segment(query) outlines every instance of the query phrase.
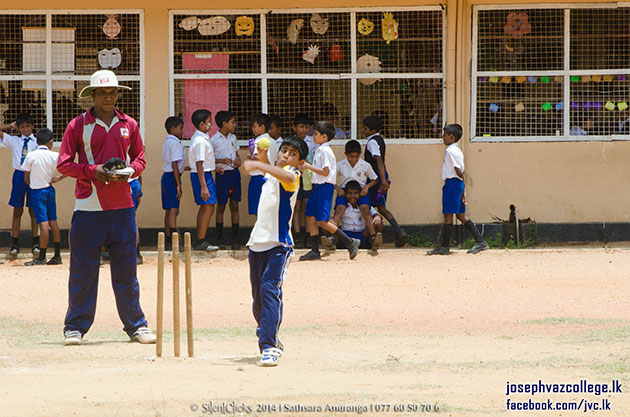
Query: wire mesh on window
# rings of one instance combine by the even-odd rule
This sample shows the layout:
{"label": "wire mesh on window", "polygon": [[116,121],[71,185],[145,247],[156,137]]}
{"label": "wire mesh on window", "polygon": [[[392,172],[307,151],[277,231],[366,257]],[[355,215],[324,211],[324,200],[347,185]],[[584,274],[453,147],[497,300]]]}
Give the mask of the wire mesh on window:
{"label": "wire mesh on window", "polygon": [[305,114],[314,121],[324,120],[333,123],[337,131],[335,138],[345,138],[350,136],[351,115],[350,110],[350,80],[334,80],[296,79],[284,80],[274,79],[269,81],[268,87],[269,113],[280,116],[283,123],[282,135],[287,136],[292,134],[291,128],[296,114],[301,113]]}
{"label": "wire mesh on window", "polygon": [[571,11],[570,18],[571,35],[570,42],[570,69],[574,70],[630,68],[630,9],[576,9]]}
{"label": "wire mesh on window", "polygon": [[478,12],[477,71],[513,71],[536,70],[563,70],[564,9],[536,9],[516,10],[484,10]]}
{"label": "wire mesh on window", "polygon": [[35,36],[27,41],[24,37],[24,29],[27,29],[27,36],[33,33],[30,28],[45,28],[46,19],[44,15],[31,15],[5,14],[0,16],[0,26],[2,29],[0,32],[0,73],[4,75],[12,74],[11,75],[24,73],[35,74],[45,74],[45,61],[42,61],[42,52],[45,51],[45,37]]}
{"label": "wire mesh on window", "polygon": [[196,130],[191,121],[192,112],[199,109],[206,109],[212,111],[213,125],[209,135],[214,134],[218,129],[214,120],[216,113],[223,110],[229,110],[235,113],[238,125],[236,133],[237,139],[248,139],[252,136],[250,122],[254,114],[260,112],[262,107],[261,94],[261,80],[221,79],[219,80],[175,80],[174,88],[175,115],[181,117],[184,122],[184,137],[189,139]]}
{"label": "wire mesh on window", "polygon": [[[443,107],[443,83],[441,79],[383,79],[378,81],[370,80],[359,80],[357,99],[359,135],[361,137],[362,120],[366,117],[372,115],[378,115],[383,119],[384,125],[382,133],[385,138],[441,138],[441,129],[443,121],[442,111]],[[373,84],[365,84],[373,81]]]}
{"label": "wire mesh on window", "polygon": [[476,116],[476,136],[554,136],[563,134],[563,77],[508,77],[478,77]]}
{"label": "wire mesh on window", "polygon": [[242,15],[174,15],[173,24],[174,70],[176,74],[209,73],[255,73],[260,72],[261,65],[260,48],[260,16],[256,14]]}
{"label": "wire mesh on window", "polygon": [[277,14],[267,14],[267,72],[272,73],[328,73],[349,72],[351,55],[350,46],[350,13],[321,13]]}
{"label": "wire mesh on window", "polygon": [[140,75],[140,23],[138,14],[64,14],[52,16],[53,35],[53,61],[52,69],[54,74],[65,74],[90,75],[94,72],[101,69],[108,69],[113,71],[118,75]]}
{"label": "wire mesh on window", "polygon": [[35,128],[46,127],[46,97],[43,91],[31,91],[22,89],[22,81],[6,81],[0,81],[0,104],[1,124],[9,124],[15,121],[18,115],[22,113],[28,113],[35,119]]}
{"label": "wire mesh on window", "polygon": [[570,134],[575,136],[596,135],[630,135],[630,111],[629,107],[630,99],[630,82],[627,75],[584,75],[572,77],[570,92],[571,101],[569,109],[570,113]]}
{"label": "wire mesh on window", "polygon": [[443,13],[439,11],[420,11],[390,12],[359,12],[356,17],[357,23],[356,33],[358,66],[362,65],[361,58],[366,55],[378,58],[381,64],[381,72],[406,72],[439,73],[443,72],[443,51],[442,47],[443,37]]}

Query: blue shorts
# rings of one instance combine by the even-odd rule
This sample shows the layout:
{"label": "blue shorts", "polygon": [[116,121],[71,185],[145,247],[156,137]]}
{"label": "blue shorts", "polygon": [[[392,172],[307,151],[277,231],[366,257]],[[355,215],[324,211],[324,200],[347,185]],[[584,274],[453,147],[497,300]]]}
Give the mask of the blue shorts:
{"label": "blue shorts", "polygon": [[204,201],[201,197],[201,187],[198,176],[198,173],[194,172],[191,172],[191,181],[195,203],[200,206],[205,205],[212,204],[216,204],[216,190],[211,171],[206,171],[208,172],[204,172],[204,176],[209,193],[209,199]]}
{"label": "blue shorts", "polygon": [[26,198],[26,207],[32,207],[31,202],[30,187],[24,182],[25,171],[15,170],[13,174],[12,181],[12,188],[9,203],[9,205],[16,208],[20,208],[24,207],[25,196]]}
{"label": "blue shorts", "polygon": [[241,201],[241,178],[240,171],[236,169],[225,171],[223,174],[215,173],[215,179],[217,200],[218,204],[225,205],[227,204],[228,200],[239,202]]}
{"label": "blue shorts", "polygon": [[161,178],[161,190],[162,206],[163,210],[166,210],[174,208],[177,209],[179,208],[180,201],[177,197],[177,184],[175,180],[175,176],[173,172],[164,172]]}
{"label": "blue shorts", "polygon": [[[337,196],[335,202],[335,207],[340,206],[338,205],[346,206],[347,208],[348,204],[347,199],[343,196]],[[369,197],[368,195],[359,198],[358,202],[358,206],[365,205],[371,207]]]}
{"label": "blue shorts", "polygon": [[142,186],[139,180],[137,178],[129,182],[129,183],[131,190],[131,194],[135,209],[137,209],[140,202],[140,199],[143,195],[142,190]]}
{"label": "blue shorts", "polygon": [[39,224],[44,222],[57,220],[55,196],[55,189],[51,186],[47,187],[47,188],[31,190],[31,200],[33,211],[35,215],[36,221]]}
{"label": "blue shorts", "polygon": [[465,189],[465,185],[463,181],[457,178],[450,178],[446,180],[442,190],[442,207],[443,205],[442,214],[458,214],[465,213],[465,206],[462,201]]}
{"label": "blue shorts", "polygon": [[300,186],[298,190],[297,200],[299,201],[310,198],[312,191],[312,189],[307,191],[303,189],[303,179],[301,175],[300,177]]}
{"label": "blue shorts", "polygon": [[[357,232],[355,232],[343,230],[344,233],[351,238],[355,239],[359,239],[361,241],[360,248],[367,248],[367,244],[369,238],[364,235],[365,230]],[[345,242],[341,241],[340,239],[337,243],[337,248],[341,249],[345,249],[347,248]]]}
{"label": "blue shorts", "polygon": [[[380,177],[376,185],[373,186],[369,189],[368,194],[370,205],[373,207],[385,206],[387,199],[387,192],[381,194],[380,195],[378,191],[381,185]],[[386,170],[386,179],[390,179],[389,178],[388,174]]]}
{"label": "blue shorts", "polygon": [[316,221],[329,221],[334,191],[334,185],[329,183],[325,183],[323,184],[313,184],[313,189],[305,210],[305,216],[315,217]]}
{"label": "blue shorts", "polygon": [[262,192],[262,187],[265,182],[265,179],[263,175],[252,175],[250,179],[248,187],[248,213],[251,215],[257,215],[257,211],[261,192]]}

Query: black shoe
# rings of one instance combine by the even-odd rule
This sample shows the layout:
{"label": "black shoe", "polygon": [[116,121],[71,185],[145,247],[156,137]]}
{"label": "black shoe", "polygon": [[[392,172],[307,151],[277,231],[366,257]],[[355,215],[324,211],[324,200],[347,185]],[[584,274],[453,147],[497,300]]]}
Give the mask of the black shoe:
{"label": "black shoe", "polygon": [[62,260],[60,256],[54,256],[47,262],[45,263],[48,265],[60,265],[62,264]]}
{"label": "black shoe", "polygon": [[27,266],[44,265],[48,264],[45,262],[47,261],[38,258],[31,261],[27,262],[23,265]]}
{"label": "black shoe", "polygon": [[359,252],[359,247],[361,242],[359,239],[355,239],[353,238],[349,250],[348,248],[350,259],[350,260],[354,260],[358,254]]}
{"label": "black shoe", "polygon": [[449,248],[447,247],[439,246],[433,249],[434,250],[427,251],[427,255],[448,255],[451,253]]}
{"label": "black shoe", "polygon": [[319,252],[316,252],[312,250],[307,253],[299,258],[300,261],[315,260],[321,259],[321,256]]}
{"label": "black shoe", "polygon": [[221,250],[227,249],[226,248],[226,246],[223,240],[221,239],[217,241],[217,245],[216,246]]}
{"label": "black shoe", "polygon": [[407,234],[401,229],[400,233],[397,234],[395,241],[395,246],[398,247],[402,247],[406,245],[407,241]]}
{"label": "black shoe", "polygon": [[8,260],[13,260],[17,259],[19,252],[19,248],[15,246],[12,246],[8,254]]}
{"label": "black shoe", "polygon": [[231,245],[231,249],[234,250],[240,250],[241,248],[240,244],[237,242],[233,242]]}

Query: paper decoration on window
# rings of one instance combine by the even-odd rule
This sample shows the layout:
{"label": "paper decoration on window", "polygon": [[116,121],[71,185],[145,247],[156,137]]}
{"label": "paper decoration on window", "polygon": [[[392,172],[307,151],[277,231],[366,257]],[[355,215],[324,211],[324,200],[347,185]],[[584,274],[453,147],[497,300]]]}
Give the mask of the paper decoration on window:
{"label": "paper decoration on window", "polygon": [[627,109],[628,108],[628,104],[625,102],[620,102],[616,104],[619,111],[623,111]]}
{"label": "paper decoration on window", "polygon": [[236,19],[234,24],[235,32],[237,36],[242,36],[244,35],[249,36],[253,35],[255,27],[254,21],[252,17],[248,16],[241,16]]}
{"label": "paper decoration on window", "polygon": [[514,108],[515,112],[521,112],[525,110],[525,107],[523,103],[521,102],[520,102],[516,104]]}
{"label": "paper decoration on window", "polygon": [[616,107],[615,103],[611,102],[612,101],[607,101],[604,107],[608,110],[611,111],[615,109]]}
{"label": "paper decoration on window", "polygon": [[563,102],[561,101],[557,103],[556,102],[555,106],[554,106],[557,111],[559,111],[563,110]]}
{"label": "paper decoration on window", "polygon": [[487,82],[489,78],[487,77],[479,77],[478,79],[480,83]]}
{"label": "paper decoration on window", "polygon": [[609,82],[613,81],[613,76],[611,75],[604,75],[603,78],[604,81]]}
{"label": "paper decoration on window", "polygon": [[524,76],[518,76],[515,78],[518,83],[522,83],[526,81],[528,79]]}
{"label": "paper decoration on window", "polygon": [[590,110],[592,106],[590,102],[585,102],[582,104],[583,110]]}
{"label": "paper decoration on window", "polygon": [[504,28],[504,33],[513,37],[522,37],[530,33],[532,29],[531,25],[528,21],[528,14],[524,12],[518,13],[512,12],[507,15],[507,22]]}
{"label": "paper decoration on window", "polygon": [[294,19],[289,25],[287,29],[287,36],[290,43],[295,44],[296,44],[301,30],[304,24],[304,19]]}
{"label": "paper decoration on window", "polygon": [[[46,28],[23,27],[22,30],[22,68],[25,75],[30,75],[30,73],[46,73]],[[56,28],[52,32],[52,69],[53,73],[66,73],[74,74],[75,68],[75,28]],[[56,91],[75,91],[74,80],[52,80],[52,89]],[[46,90],[46,80],[24,80],[21,87],[25,90]]]}
{"label": "paper decoration on window", "polygon": [[593,75],[591,78],[592,81],[595,82],[601,82],[602,78],[602,75]]}
{"label": "paper decoration on window", "polygon": [[385,43],[389,45],[391,41],[398,38],[398,23],[394,19],[392,13],[388,12],[384,12],[382,20],[382,33],[383,39],[387,42]]}
{"label": "paper decoration on window", "polygon": [[[357,73],[377,73],[381,72],[381,62],[379,58],[371,55],[365,54],[357,60]],[[359,78],[359,82],[365,85],[371,85],[375,83],[381,79],[369,79]]]}
{"label": "paper decoration on window", "polygon": [[573,110],[578,110],[579,108],[579,104],[575,102],[571,102],[570,105],[570,109]]}
{"label": "paper decoration on window", "polygon": [[529,76],[528,78],[527,76],[527,81],[530,83],[536,83],[537,79],[537,78],[533,76]]}
{"label": "paper decoration on window", "polygon": [[98,51],[98,61],[101,68],[116,68],[120,65],[122,60],[121,51],[117,48],[110,49],[112,50],[105,49]]}
{"label": "paper decoration on window", "polygon": [[359,33],[365,36],[370,34],[373,32],[374,28],[374,23],[367,19],[363,18],[361,18],[357,24],[357,29]]}
{"label": "paper decoration on window", "polygon": [[581,82],[586,83],[591,81],[591,76],[589,75],[582,75],[581,78]]}
{"label": "paper decoration on window", "polygon": [[574,83],[575,83],[579,82],[579,76],[570,76],[570,81]]}
{"label": "paper decoration on window", "polygon": [[180,22],[179,27],[187,31],[190,31],[195,29],[198,27],[200,19],[198,17],[194,16],[190,16],[185,18]]}
{"label": "paper decoration on window", "polygon": [[302,59],[309,63],[314,64],[315,59],[316,59],[320,52],[320,48],[316,45],[312,45],[312,44],[308,47],[307,51],[303,52],[302,57]]}
{"label": "paper decoration on window", "polygon": [[619,81],[626,81],[626,76],[624,75],[619,75],[618,78]]}
{"label": "paper decoration on window", "polygon": [[330,58],[331,62],[343,61],[344,57],[342,49],[340,45],[336,44],[335,44],[331,47],[330,52]]}
{"label": "paper decoration on window", "polygon": [[103,25],[103,31],[109,39],[114,39],[121,31],[121,26],[116,19],[116,15],[106,15],[108,18]]}
{"label": "paper decoration on window", "polygon": [[481,136],[486,137],[491,137],[491,134],[484,134]]}
{"label": "paper decoration on window", "polygon": [[499,110],[499,106],[497,104],[493,103],[491,103],[488,110],[491,112],[498,112]]}
{"label": "paper decoration on window", "polygon": [[552,106],[550,102],[548,101],[542,105],[543,112],[544,111],[548,111],[552,109]]}
{"label": "paper decoration on window", "polygon": [[[279,56],[279,47],[275,40],[270,38],[267,43],[270,46],[274,49],[276,56]],[[269,35],[268,36],[269,38]]]}
{"label": "paper decoration on window", "polygon": [[602,109],[602,103],[600,102],[593,102],[592,105],[593,110],[597,110],[598,111]]}
{"label": "paper decoration on window", "polygon": [[506,84],[510,84],[511,82],[511,77],[509,76],[504,76],[501,78],[501,82]]}
{"label": "paper decoration on window", "polygon": [[559,83],[563,83],[564,81],[564,77],[562,76],[556,76],[553,78],[555,82]]}
{"label": "paper decoration on window", "polygon": [[499,77],[495,76],[492,76],[488,78],[489,82],[496,83],[499,81]]}
{"label": "paper decoration on window", "polygon": [[321,35],[325,34],[329,27],[329,18],[322,18],[318,13],[314,13],[310,19],[310,24],[312,29],[314,33]]}
{"label": "paper decoration on window", "polygon": [[[225,17],[221,16],[217,16],[204,19],[199,21],[198,26],[198,30],[200,34],[205,36],[214,35],[218,35],[226,32],[230,29],[231,25],[229,21]],[[252,33],[253,31],[253,24],[252,26]]]}
{"label": "paper decoration on window", "polygon": [[549,83],[551,80],[552,79],[548,76],[542,76],[541,78],[541,82],[545,83]]}

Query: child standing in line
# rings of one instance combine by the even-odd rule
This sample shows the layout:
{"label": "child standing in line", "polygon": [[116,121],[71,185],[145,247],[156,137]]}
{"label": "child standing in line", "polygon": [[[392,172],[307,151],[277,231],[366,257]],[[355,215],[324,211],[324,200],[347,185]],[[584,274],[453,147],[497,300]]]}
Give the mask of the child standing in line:
{"label": "child standing in line", "polygon": [[221,249],[225,249],[225,243],[223,237],[223,217],[226,205],[229,199],[232,229],[232,239],[231,248],[239,251],[240,245],[238,240],[239,232],[239,203],[241,199],[241,177],[239,169],[242,163],[237,151],[239,147],[235,133],[237,125],[235,113],[228,111],[219,111],[216,115],[215,120],[219,129],[210,140],[214,151],[216,165],[222,172],[216,172],[215,177],[217,196],[216,227],[218,241],[217,246]]}
{"label": "child standing in line", "polygon": [[474,237],[476,244],[467,252],[474,254],[489,249],[487,242],[482,237],[475,225],[465,214],[465,209],[466,201],[464,159],[463,154],[457,145],[463,133],[462,127],[458,124],[450,124],[445,127],[443,133],[443,141],[446,148],[445,158],[442,167],[442,178],[445,182],[442,191],[442,201],[444,218],[444,222],[441,235],[442,239],[441,245],[426,253],[430,255],[446,255],[450,254],[450,243],[453,226],[453,214],[457,217]]}
{"label": "child standing in line", "polygon": [[[254,145],[249,156],[250,160],[260,160],[258,153],[259,148],[259,144],[263,139],[263,143],[269,142],[266,155],[268,159],[267,163],[273,164],[276,158],[278,149],[276,142],[271,139],[267,132],[271,125],[270,117],[264,113],[257,113],[252,119],[252,131],[255,137],[254,141]],[[258,208],[262,187],[265,181],[265,172],[259,169],[255,169],[249,172],[250,176],[250,180],[248,186],[248,213],[251,215],[257,215]]]}
{"label": "child standing in line", "polygon": [[195,202],[199,207],[196,224],[197,242],[195,246],[195,250],[206,251],[214,251],[220,249],[216,246],[210,245],[206,240],[206,236],[209,223],[215,208],[216,200],[216,187],[211,172],[215,170],[215,159],[213,149],[208,137],[207,132],[211,129],[212,123],[212,115],[210,111],[205,109],[200,109],[193,112],[191,118],[192,122],[196,129],[191,138],[189,150],[189,164],[191,171],[191,181]]}
{"label": "child standing in line", "polygon": [[246,173],[258,170],[266,173],[262,189],[257,219],[247,244],[249,248],[250,280],[252,289],[253,305],[253,312],[257,325],[258,344],[262,354],[259,366],[276,366],[283,351],[283,346],[278,337],[278,331],[282,321],[283,312],[282,287],[293,252],[293,240],[291,234],[291,220],[296,201],[300,174],[298,169],[306,157],[308,150],[303,140],[294,136],[284,140],[273,166],[268,163],[267,149],[260,149],[260,161],[244,161],[243,168]]}
{"label": "child standing in line", "polygon": [[164,221],[167,243],[166,247],[171,247],[171,239],[173,231],[177,232],[177,217],[179,213],[179,208],[180,202],[183,192],[182,188],[181,175],[184,171],[185,159],[185,150],[181,140],[183,133],[183,120],[178,117],[171,116],[166,119],[165,126],[167,134],[162,150],[163,170],[163,174],[161,178],[161,189],[162,207],[165,212]]}
{"label": "child standing in line", "polygon": [[[12,242],[8,258],[10,260],[16,260],[19,252],[19,237],[21,220],[24,205],[29,208],[29,214],[31,218],[32,242],[32,251],[33,255],[39,255],[39,241],[37,221],[31,205],[30,189],[24,180],[24,171],[21,167],[28,153],[38,148],[35,137],[33,136],[34,118],[27,113],[22,113],[17,118],[16,122],[8,125],[0,126],[0,145],[11,148],[12,152],[12,166],[14,170],[12,181],[12,188],[9,203],[13,208],[12,225]],[[19,130],[21,137],[7,135],[6,130]]]}
{"label": "child standing in line", "polygon": [[300,257],[300,261],[320,259],[319,244],[320,240],[318,226],[322,228],[345,243],[348,249],[351,260],[355,259],[359,250],[360,240],[351,238],[333,223],[329,221],[336,177],[336,159],[328,141],[334,138],[335,130],[333,123],[320,121],[314,125],[314,140],[316,144],[320,145],[315,154],[313,165],[305,162],[303,167],[313,171],[313,190],[305,211],[306,220],[311,242],[311,251]]}
{"label": "child standing in line", "polygon": [[282,119],[277,115],[270,115],[271,125],[270,123],[270,128],[268,132],[269,136],[275,141],[279,149],[283,141],[281,134],[282,124]]}
{"label": "child standing in line", "polygon": [[[24,264],[28,266],[39,265],[59,265],[63,263],[60,254],[61,235],[57,222],[55,190],[51,184],[65,178],[65,176],[55,177],[56,170],[59,154],[51,151],[53,144],[53,132],[46,128],[42,128],[37,131],[36,137],[38,148],[27,154],[22,165],[25,174],[24,179],[31,189],[31,200],[37,223],[41,229],[40,250],[38,258]],[[46,263],[46,258],[49,236],[51,228],[55,251],[54,256]]]}
{"label": "child standing in line", "polygon": [[[295,208],[296,215],[293,220],[293,225],[296,236],[296,248],[303,248],[309,245],[307,235],[308,231],[306,226],[304,214],[305,209],[312,190],[312,171],[303,168],[300,180],[300,186],[297,198],[296,209]],[[305,161],[312,164],[315,152],[319,145],[315,143],[313,137],[308,134],[314,121],[308,115],[301,113],[295,115],[292,127],[294,133],[306,142],[308,149],[308,154]],[[303,225],[303,234],[300,240],[300,231]]]}
{"label": "child standing in line", "polygon": [[383,128],[383,124],[382,120],[379,116],[374,115],[366,117],[363,121],[363,131],[367,138],[367,143],[365,151],[365,159],[372,167],[379,177],[379,181],[377,185],[371,188],[368,194],[372,206],[377,208],[381,215],[386,218],[395,230],[396,235],[395,242],[395,247],[401,247],[406,244],[407,236],[398,224],[393,215],[386,207],[387,193],[390,187],[391,182],[386,167],[385,159],[386,151],[386,145],[384,140],[380,133]]}

